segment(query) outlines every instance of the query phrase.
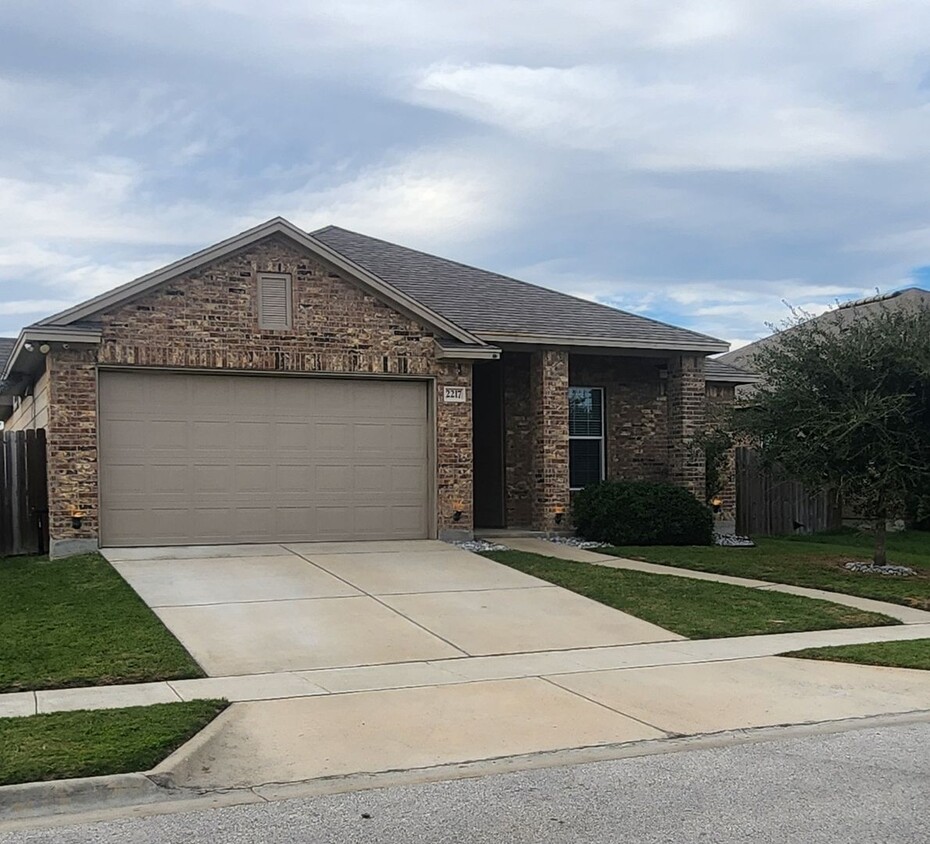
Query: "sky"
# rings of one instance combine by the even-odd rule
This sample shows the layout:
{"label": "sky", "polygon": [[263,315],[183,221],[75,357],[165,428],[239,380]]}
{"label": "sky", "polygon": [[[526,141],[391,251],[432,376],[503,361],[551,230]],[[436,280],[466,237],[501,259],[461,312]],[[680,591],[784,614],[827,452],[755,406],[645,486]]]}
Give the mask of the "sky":
{"label": "sky", "polygon": [[926,0],[391,0],[191,0],[3,1],[0,5],[0,335],[14,335],[23,326],[279,214],[308,230],[331,223],[708,333],[739,346],[765,334],[788,315],[786,303],[818,314],[836,302],[930,282],[930,7]]}

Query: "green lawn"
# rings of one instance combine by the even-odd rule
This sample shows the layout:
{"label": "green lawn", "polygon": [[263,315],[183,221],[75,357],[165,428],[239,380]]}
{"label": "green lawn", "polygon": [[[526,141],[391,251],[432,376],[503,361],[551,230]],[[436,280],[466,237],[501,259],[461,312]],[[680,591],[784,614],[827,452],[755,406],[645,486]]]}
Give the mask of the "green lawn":
{"label": "green lawn", "polygon": [[150,769],[202,729],[228,705],[224,700],[201,700],[106,710],[64,712],[0,719],[0,785],[142,771]]}
{"label": "green lawn", "polygon": [[33,556],[0,560],[0,595],[3,601],[0,616],[0,692],[128,683],[204,676],[199,666],[148,607],[100,555],[90,554],[53,562]]}
{"label": "green lawn", "polygon": [[911,532],[888,535],[889,562],[910,566],[919,572],[918,576],[903,578],[851,572],[842,568],[845,562],[869,560],[871,556],[871,537],[850,532],[804,536],[757,538],[757,548],[637,546],[607,548],[602,551],[617,556],[705,571],[845,593],[930,610],[930,532]]}
{"label": "green lawn", "polygon": [[914,640],[807,649],[783,654],[785,656],[834,661],[926,670],[930,670],[930,639]]}
{"label": "green lawn", "polygon": [[891,618],[819,600],[688,578],[615,569],[603,566],[575,562],[519,551],[496,551],[484,553],[487,557],[653,623],[689,638],[695,639],[895,624]]}

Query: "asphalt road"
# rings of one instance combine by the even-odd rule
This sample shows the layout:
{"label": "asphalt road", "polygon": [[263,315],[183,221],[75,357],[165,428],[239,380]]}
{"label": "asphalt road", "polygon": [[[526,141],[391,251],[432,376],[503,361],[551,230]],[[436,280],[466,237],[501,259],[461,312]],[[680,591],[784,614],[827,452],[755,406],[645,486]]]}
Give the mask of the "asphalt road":
{"label": "asphalt road", "polygon": [[259,844],[448,842],[458,844],[528,844],[572,842],[647,844],[670,842],[842,844],[913,844],[930,841],[930,724],[923,723],[559,768],[457,781],[95,824],[1,835],[0,843],[71,844],[90,842]]}

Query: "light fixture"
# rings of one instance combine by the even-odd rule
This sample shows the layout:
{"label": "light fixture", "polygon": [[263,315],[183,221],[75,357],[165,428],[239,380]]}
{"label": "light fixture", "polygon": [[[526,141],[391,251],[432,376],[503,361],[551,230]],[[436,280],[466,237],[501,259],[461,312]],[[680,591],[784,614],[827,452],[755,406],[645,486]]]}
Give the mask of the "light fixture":
{"label": "light fixture", "polygon": [[563,520],[565,512],[565,507],[560,505],[555,507],[554,512],[554,520],[557,525],[561,524]]}
{"label": "light fixture", "polygon": [[71,519],[72,528],[77,530],[81,528],[84,515],[84,513],[79,509],[76,508],[72,510]]}
{"label": "light fixture", "polygon": [[464,502],[460,501],[455,501],[453,504],[453,522],[459,522],[462,517],[464,509]]}
{"label": "light fixture", "polygon": [[26,344],[25,342],[23,348],[28,352],[33,352],[35,347],[32,343],[27,342]]}
{"label": "light fixture", "polygon": [[48,354],[51,348],[49,344],[44,343],[39,346],[39,352],[43,354]]}

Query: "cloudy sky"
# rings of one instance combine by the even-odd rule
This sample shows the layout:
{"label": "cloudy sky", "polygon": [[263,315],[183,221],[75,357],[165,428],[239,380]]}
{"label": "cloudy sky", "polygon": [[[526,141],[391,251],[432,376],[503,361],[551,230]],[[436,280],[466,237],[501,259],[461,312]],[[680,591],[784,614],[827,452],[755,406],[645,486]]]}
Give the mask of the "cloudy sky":
{"label": "cloudy sky", "polygon": [[10,334],[36,319],[278,214],[308,229],[334,223],[706,332],[740,344],[763,334],[786,314],[784,300],[817,312],[843,299],[930,281],[930,4],[923,0],[333,0],[101,0],[39,4],[32,0],[3,0],[0,14],[0,333]]}

